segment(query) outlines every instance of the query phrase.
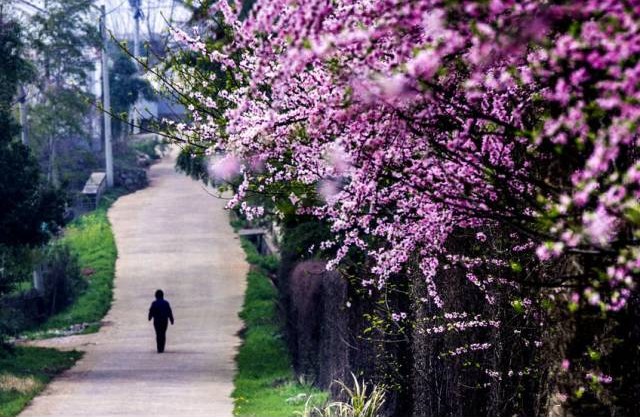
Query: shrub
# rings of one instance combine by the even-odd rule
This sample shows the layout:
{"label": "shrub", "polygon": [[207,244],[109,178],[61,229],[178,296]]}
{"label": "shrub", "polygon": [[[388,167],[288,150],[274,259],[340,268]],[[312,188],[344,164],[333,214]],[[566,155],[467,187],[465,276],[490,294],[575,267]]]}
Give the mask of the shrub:
{"label": "shrub", "polygon": [[103,198],[103,202],[98,210],[79,218],[67,227],[66,233],[62,240],[77,257],[79,266],[87,275],[87,287],[77,298],[75,302],[49,319],[41,326],[41,330],[66,327],[73,324],[98,322],[107,312],[111,303],[113,282],[117,252],[114,237],[107,216],[107,208],[115,199],[115,195],[108,195]]}
{"label": "shrub", "polygon": [[78,295],[87,288],[87,282],[81,277],[80,268],[77,256],[71,252],[69,245],[63,241],[57,241],[45,248],[43,273],[44,277],[44,306],[49,315],[55,314],[71,304]]}

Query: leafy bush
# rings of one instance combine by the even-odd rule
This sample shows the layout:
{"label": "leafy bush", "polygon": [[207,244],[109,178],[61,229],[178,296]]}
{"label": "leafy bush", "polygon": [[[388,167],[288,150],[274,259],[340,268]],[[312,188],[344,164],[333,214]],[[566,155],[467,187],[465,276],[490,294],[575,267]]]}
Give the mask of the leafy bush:
{"label": "leafy bush", "polygon": [[59,312],[71,304],[78,295],[87,288],[87,283],[81,276],[77,255],[71,252],[70,246],[65,241],[57,241],[46,247],[44,255],[44,297],[46,310],[52,314]]}
{"label": "leafy bush", "polygon": [[0,312],[0,335],[16,335],[28,328],[32,328],[49,316],[61,311],[70,305],[87,287],[86,281],[82,278],[77,256],[71,250],[68,244],[61,240],[57,240],[44,247],[39,253],[42,276],[43,287],[41,292],[33,291],[31,262],[25,262],[25,267],[19,282],[15,285],[11,293],[2,298]]}
{"label": "leafy bush", "polygon": [[281,247],[281,260],[280,279],[285,280],[298,262],[315,257],[319,251],[319,243],[329,239],[331,235],[327,224],[315,219],[303,219],[300,223],[292,225],[285,225],[283,239]]}
{"label": "leafy bush", "polygon": [[176,169],[184,173],[194,179],[203,181],[203,182],[208,183],[209,177],[207,170],[207,158],[200,152],[198,152],[198,148],[189,145],[185,145],[182,149],[177,158],[176,163]]}
{"label": "leafy bush", "polygon": [[243,228],[248,227],[249,223],[246,219],[240,216],[233,211],[231,213],[232,220],[231,218],[230,223],[235,232]]}
{"label": "leafy bush", "polygon": [[16,291],[17,287],[30,274],[32,266],[31,255],[31,249],[27,246],[9,246],[0,244],[0,295]]}

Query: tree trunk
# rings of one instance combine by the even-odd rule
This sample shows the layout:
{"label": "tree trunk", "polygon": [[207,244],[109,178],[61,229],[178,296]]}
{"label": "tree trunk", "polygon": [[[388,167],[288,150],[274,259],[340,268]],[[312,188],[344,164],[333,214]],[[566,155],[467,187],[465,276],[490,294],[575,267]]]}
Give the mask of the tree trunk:
{"label": "tree trunk", "polygon": [[59,180],[59,172],[57,164],[57,153],[56,142],[52,136],[49,139],[49,146],[50,150],[49,157],[49,180],[50,184],[57,188],[60,185]]}

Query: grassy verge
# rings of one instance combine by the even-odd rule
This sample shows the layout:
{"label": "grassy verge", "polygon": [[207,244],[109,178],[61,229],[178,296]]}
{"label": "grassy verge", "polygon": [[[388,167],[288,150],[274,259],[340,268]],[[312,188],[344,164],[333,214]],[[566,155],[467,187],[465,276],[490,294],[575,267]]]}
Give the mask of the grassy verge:
{"label": "grassy verge", "polygon": [[123,195],[124,191],[114,190],[104,196],[98,209],[80,217],[67,226],[62,240],[68,245],[73,253],[78,257],[79,265],[88,282],[87,289],[66,309],[52,316],[34,331],[27,335],[35,338],[50,336],[51,330],[66,328],[76,324],[86,323],[85,333],[98,331],[99,327],[98,323],[110,309],[117,252],[114,237],[107,216],[108,209],[119,196]]}
{"label": "grassy verge", "polygon": [[46,384],[57,374],[69,368],[83,355],[78,351],[63,352],[52,349],[28,347],[17,347],[9,351],[0,350],[0,417],[11,417],[17,415],[28,403],[34,397],[43,390]]}
{"label": "grassy verge", "polygon": [[238,416],[281,417],[293,416],[302,411],[309,395],[313,395],[319,403],[326,399],[326,394],[314,388],[295,380],[292,370],[290,356],[282,334],[282,326],[278,319],[276,290],[271,283],[267,273],[277,268],[277,260],[273,257],[263,256],[257,253],[254,246],[248,241],[243,239],[242,245],[247,255],[247,261],[253,266],[247,277],[247,288],[243,307],[240,316],[245,322],[242,345],[236,358],[238,369],[234,382],[235,388],[233,395],[235,402],[234,414]]}

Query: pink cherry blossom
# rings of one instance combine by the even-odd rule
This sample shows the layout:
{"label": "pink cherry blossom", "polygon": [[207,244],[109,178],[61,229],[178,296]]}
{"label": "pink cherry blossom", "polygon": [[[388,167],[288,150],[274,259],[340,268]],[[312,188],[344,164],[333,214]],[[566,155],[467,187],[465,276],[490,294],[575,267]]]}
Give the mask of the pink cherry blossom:
{"label": "pink cherry blossom", "polygon": [[[465,280],[464,290],[476,292],[489,306],[525,298],[523,280],[550,279],[549,268],[567,254],[577,258],[588,253],[590,267],[558,288],[594,286],[573,302],[586,307],[600,305],[608,312],[622,309],[636,287],[640,264],[640,248],[630,237],[639,227],[633,215],[640,197],[640,165],[637,161],[637,127],[640,123],[640,9],[613,1],[585,0],[578,5],[554,0],[506,0],[449,2],[418,0],[409,7],[400,0],[379,1],[311,0],[295,3],[278,0],[257,2],[246,20],[238,18],[238,11],[226,1],[216,2],[211,12],[221,14],[233,40],[217,42],[211,51],[201,44],[201,34],[175,33],[187,47],[224,70],[227,83],[203,97],[196,77],[185,70],[185,85],[197,85],[186,93],[199,104],[192,113],[193,124],[176,126],[184,134],[209,147],[227,151],[230,159],[212,172],[223,178],[242,173],[241,182],[231,203],[253,217],[265,212],[245,202],[252,191],[275,190],[273,200],[296,204],[298,214],[313,215],[331,225],[332,238],[318,246],[336,251],[328,266],[337,269],[353,250],[367,257],[367,290],[384,289],[392,277],[418,277],[423,283],[425,303],[449,313],[451,301],[443,290],[443,271],[454,271]],[[294,184],[317,198],[301,198],[289,188]],[[429,332],[459,328],[435,322]],[[463,249],[453,243],[475,236]],[[556,294],[540,290],[540,300]],[[569,293],[555,299],[570,303]],[[472,251],[481,246],[482,257]],[[241,173],[239,161],[247,162]]]}
{"label": "pink cherry blossom", "polygon": [[238,175],[240,172],[240,162],[234,155],[229,154],[220,158],[211,164],[209,169],[210,175],[214,178],[223,180],[227,181]]}

